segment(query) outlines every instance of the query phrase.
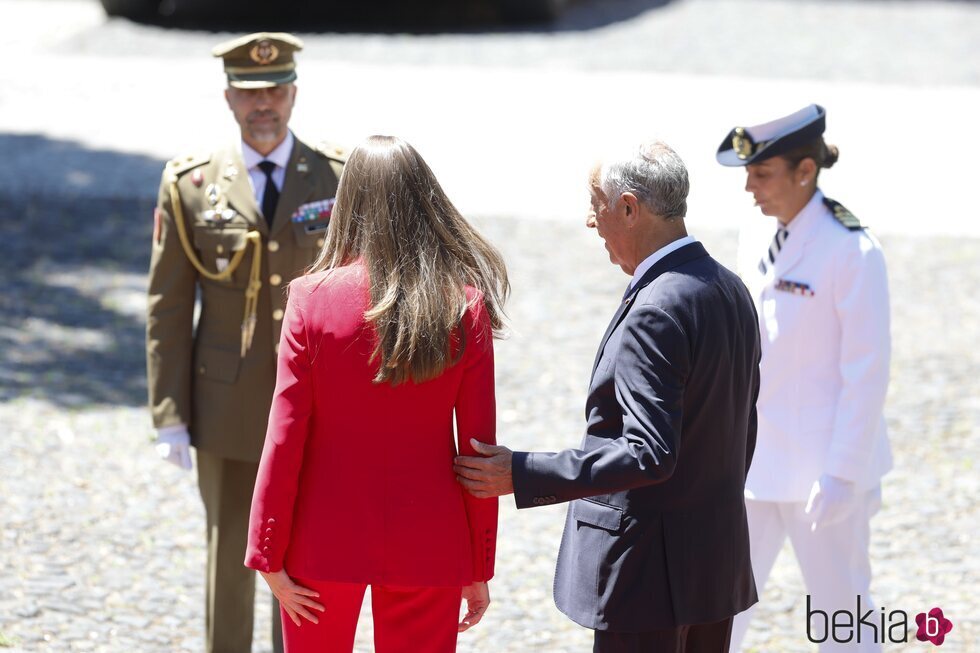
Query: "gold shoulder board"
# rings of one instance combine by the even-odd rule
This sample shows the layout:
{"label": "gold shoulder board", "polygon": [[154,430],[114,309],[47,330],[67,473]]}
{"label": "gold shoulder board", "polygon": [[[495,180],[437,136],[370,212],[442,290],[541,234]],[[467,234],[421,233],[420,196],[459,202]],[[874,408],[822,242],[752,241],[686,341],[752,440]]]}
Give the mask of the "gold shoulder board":
{"label": "gold shoulder board", "polygon": [[202,155],[190,155],[183,157],[178,157],[167,162],[167,167],[172,175],[176,178],[193,169],[209,162],[211,157],[209,153]]}
{"label": "gold shoulder board", "polygon": [[849,230],[854,231],[861,230],[865,228],[856,217],[848,209],[838,202],[832,199],[824,197],[823,202],[832,213],[835,219],[843,226]]}
{"label": "gold shoulder board", "polygon": [[349,151],[347,148],[330,142],[321,141],[314,148],[319,154],[330,160],[343,164],[347,162]]}
{"label": "gold shoulder board", "polygon": [[345,163],[346,164],[349,154],[349,150],[345,147],[321,140],[314,148],[317,153],[326,159],[331,169],[338,180],[342,174]]}

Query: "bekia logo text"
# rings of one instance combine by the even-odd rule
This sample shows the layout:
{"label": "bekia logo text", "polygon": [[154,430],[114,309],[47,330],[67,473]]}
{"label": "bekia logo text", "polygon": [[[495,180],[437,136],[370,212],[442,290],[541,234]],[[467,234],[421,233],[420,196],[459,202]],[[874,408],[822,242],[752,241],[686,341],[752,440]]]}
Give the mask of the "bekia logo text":
{"label": "bekia logo text", "polygon": [[[887,611],[883,606],[876,612],[873,608],[862,611],[861,596],[856,596],[856,607],[853,613],[848,610],[838,610],[831,613],[812,607],[811,597],[808,593],[806,600],[807,635],[809,642],[821,644],[830,640],[837,643],[863,642],[890,643],[903,643],[908,641],[909,614],[902,610]],[[943,645],[946,636],[953,628],[952,622],[945,617],[941,608],[935,606],[927,613],[916,614],[915,621],[917,626],[916,639],[923,642],[927,641],[937,646]]]}

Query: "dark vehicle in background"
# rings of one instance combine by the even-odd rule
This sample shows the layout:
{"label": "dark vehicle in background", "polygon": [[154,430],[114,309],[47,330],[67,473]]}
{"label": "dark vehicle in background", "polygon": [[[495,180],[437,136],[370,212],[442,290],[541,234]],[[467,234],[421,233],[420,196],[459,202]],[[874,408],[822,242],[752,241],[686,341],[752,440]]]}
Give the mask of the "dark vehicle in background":
{"label": "dark vehicle in background", "polygon": [[224,18],[263,20],[273,16],[283,19],[328,19],[339,15],[346,18],[356,12],[362,15],[370,13],[394,11],[397,17],[408,16],[414,17],[432,11],[437,16],[456,15],[475,7],[478,16],[493,17],[508,23],[544,22],[556,19],[571,0],[419,0],[406,2],[366,0],[355,2],[347,0],[182,0],[99,0],[108,15],[157,22],[166,22],[170,19],[203,18],[207,19]]}

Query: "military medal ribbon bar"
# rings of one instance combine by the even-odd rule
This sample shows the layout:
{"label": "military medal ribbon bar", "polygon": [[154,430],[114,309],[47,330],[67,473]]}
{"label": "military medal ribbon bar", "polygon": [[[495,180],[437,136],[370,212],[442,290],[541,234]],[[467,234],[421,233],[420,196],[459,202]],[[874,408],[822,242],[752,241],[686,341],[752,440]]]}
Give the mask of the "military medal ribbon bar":
{"label": "military medal ribbon bar", "polygon": [[294,213],[291,218],[291,222],[299,223],[325,219],[330,217],[335,203],[335,198],[330,198],[301,205]]}
{"label": "military medal ribbon bar", "polygon": [[808,297],[814,296],[815,293],[808,284],[784,279],[778,279],[774,286],[777,291],[781,291]]}

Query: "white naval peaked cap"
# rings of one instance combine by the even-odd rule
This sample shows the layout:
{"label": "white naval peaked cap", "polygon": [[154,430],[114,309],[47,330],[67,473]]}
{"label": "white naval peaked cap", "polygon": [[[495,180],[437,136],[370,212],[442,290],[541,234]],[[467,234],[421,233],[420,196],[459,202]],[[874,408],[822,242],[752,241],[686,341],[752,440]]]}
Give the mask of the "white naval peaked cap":
{"label": "white naval peaked cap", "polygon": [[760,162],[784,153],[813,141],[824,133],[826,122],[826,110],[821,106],[814,103],[794,113],[753,127],[734,127],[722,142],[717,151],[716,158],[719,163],[726,166],[742,166]]}

